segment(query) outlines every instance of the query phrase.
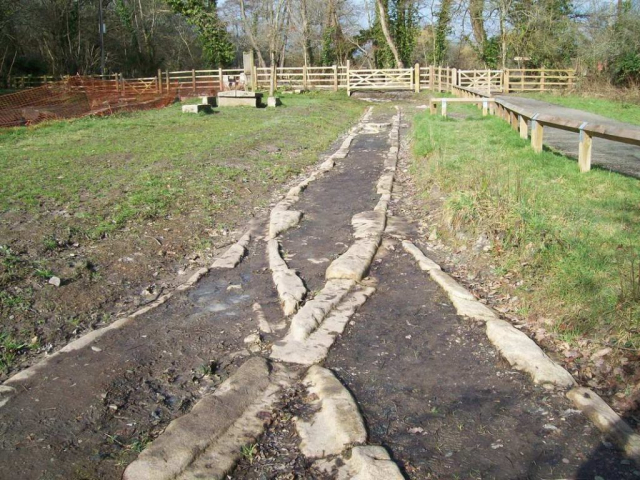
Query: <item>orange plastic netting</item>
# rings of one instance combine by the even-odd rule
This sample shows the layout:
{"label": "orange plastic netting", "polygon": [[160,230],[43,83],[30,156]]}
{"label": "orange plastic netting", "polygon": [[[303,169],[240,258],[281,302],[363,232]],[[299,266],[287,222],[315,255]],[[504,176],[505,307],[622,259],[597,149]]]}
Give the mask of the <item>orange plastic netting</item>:
{"label": "orange plastic netting", "polygon": [[164,91],[156,83],[139,81],[121,82],[114,80],[103,80],[87,77],[76,76],[57,82],[18,92],[0,96],[0,127],[31,125],[47,120],[79,117],[87,115],[106,115],[117,112],[162,108],[173,102],[177,93]]}

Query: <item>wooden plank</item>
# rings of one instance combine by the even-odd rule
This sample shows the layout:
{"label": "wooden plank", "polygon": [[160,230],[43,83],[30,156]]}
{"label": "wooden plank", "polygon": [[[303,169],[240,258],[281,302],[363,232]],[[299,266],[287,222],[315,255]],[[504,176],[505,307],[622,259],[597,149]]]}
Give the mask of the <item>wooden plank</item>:
{"label": "wooden plank", "polygon": [[350,96],[351,92],[350,85],[350,62],[351,61],[347,60],[346,65],[346,74],[347,92],[347,96]]}
{"label": "wooden plank", "polygon": [[482,104],[484,101],[493,102],[495,101],[495,98],[487,98],[482,97],[478,98],[432,98],[431,101],[434,102],[439,102],[446,101],[452,103],[465,103]]}

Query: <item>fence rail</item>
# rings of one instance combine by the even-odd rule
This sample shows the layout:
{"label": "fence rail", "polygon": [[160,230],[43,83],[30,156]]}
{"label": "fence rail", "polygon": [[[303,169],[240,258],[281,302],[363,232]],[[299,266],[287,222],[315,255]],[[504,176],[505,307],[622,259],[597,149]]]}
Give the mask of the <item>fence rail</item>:
{"label": "fence rail", "polygon": [[[457,86],[485,92],[498,93],[542,91],[571,89],[575,84],[575,71],[566,69],[459,70],[454,68],[434,66],[421,66],[417,64],[412,68],[398,69],[355,69],[348,65],[320,67],[279,67],[275,69],[275,88],[332,90],[345,89],[350,92],[360,90],[413,90],[417,92],[423,89],[448,91]],[[113,88],[119,89],[149,90],[154,89],[158,92],[176,92],[180,96],[247,87],[255,89],[270,88],[274,68],[254,68],[252,73],[246,76],[243,69],[215,69],[205,70],[159,71],[156,77],[126,79],[120,74],[92,77],[97,79],[108,80]],[[62,77],[46,76],[21,76],[9,78],[8,87],[14,89],[30,88],[58,81]]]}

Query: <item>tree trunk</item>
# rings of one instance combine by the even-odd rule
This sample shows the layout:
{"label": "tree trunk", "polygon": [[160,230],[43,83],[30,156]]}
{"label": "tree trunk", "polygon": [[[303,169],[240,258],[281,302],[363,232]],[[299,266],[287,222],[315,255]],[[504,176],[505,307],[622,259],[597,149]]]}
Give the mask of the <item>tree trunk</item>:
{"label": "tree trunk", "polygon": [[435,31],[434,40],[434,64],[438,65],[442,65],[446,57],[447,43],[446,35],[449,29],[449,25],[451,21],[451,12],[452,0],[442,0],[439,13],[437,15],[438,18]]}
{"label": "tree trunk", "polygon": [[300,0],[300,10],[302,22],[302,38],[304,58],[304,65],[309,66],[313,64],[313,57],[310,39],[309,30],[309,25],[307,13],[307,0]]}
{"label": "tree trunk", "polygon": [[256,40],[254,35],[252,29],[247,20],[245,8],[245,4],[244,0],[240,0],[240,5],[242,21],[245,31],[248,37],[253,49],[257,55],[259,67],[263,68],[266,66],[259,47]]}
{"label": "tree trunk", "polygon": [[404,65],[400,57],[395,43],[390,33],[388,21],[388,17],[387,12],[382,0],[376,0],[379,12],[379,17],[382,30],[386,41],[394,57],[396,64],[397,68],[404,68]]}
{"label": "tree trunk", "polygon": [[291,19],[290,2],[287,1],[285,5],[284,20],[283,25],[282,42],[280,60],[280,67],[285,67],[286,46],[288,42],[288,34],[290,21]]}
{"label": "tree trunk", "polygon": [[502,1],[500,7],[500,25],[501,47],[501,67],[503,71],[506,69],[507,51],[507,34],[505,26],[506,12],[506,2]]}
{"label": "tree trunk", "polygon": [[484,20],[483,16],[484,10],[484,0],[470,0],[470,18],[475,41],[481,46],[482,50],[487,40],[486,33],[484,26]]}

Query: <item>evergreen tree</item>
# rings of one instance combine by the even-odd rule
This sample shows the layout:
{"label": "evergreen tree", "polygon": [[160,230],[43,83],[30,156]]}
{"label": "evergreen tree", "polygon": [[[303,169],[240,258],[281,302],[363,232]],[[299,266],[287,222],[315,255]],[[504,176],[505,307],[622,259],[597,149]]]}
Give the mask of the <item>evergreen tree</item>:
{"label": "evergreen tree", "polygon": [[182,15],[193,25],[197,28],[200,40],[202,44],[204,54],[212,66],[220,67],[229,65],[235,59],[235,47],[229,40],[226,26],[219,18],[217,12],[217,0],[166,0],[173,11]]}

